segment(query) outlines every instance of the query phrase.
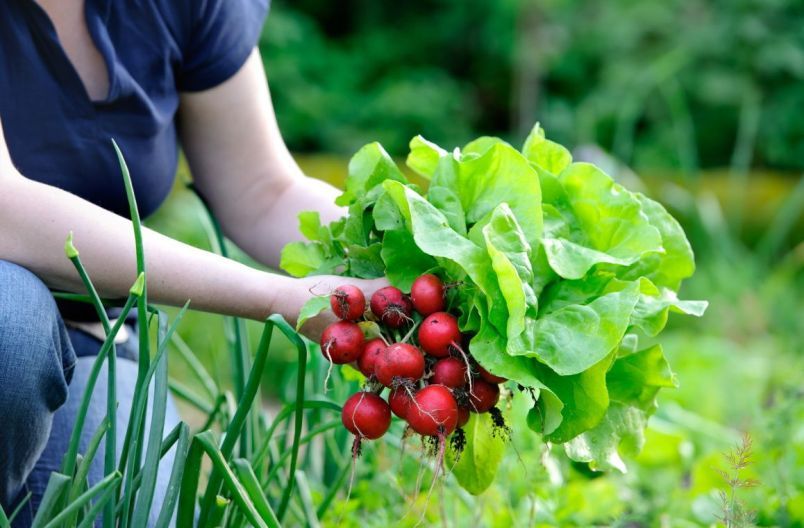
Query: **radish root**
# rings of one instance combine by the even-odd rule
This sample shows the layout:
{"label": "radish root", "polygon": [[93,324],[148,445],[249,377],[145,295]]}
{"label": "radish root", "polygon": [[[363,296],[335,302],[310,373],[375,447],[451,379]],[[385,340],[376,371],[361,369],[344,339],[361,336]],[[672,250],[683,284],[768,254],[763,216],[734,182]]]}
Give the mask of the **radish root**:
{"label": "radish root", "polygon": [[331,341],[326,344],[325,354],[324,354],[327,359],[329,364],[325,378],[324,385],[324,392],[325,394],[329,391],[328,385],[333,371],[334,365],[334,361],[333,361],[330,353],[330,349],[332,345]]}

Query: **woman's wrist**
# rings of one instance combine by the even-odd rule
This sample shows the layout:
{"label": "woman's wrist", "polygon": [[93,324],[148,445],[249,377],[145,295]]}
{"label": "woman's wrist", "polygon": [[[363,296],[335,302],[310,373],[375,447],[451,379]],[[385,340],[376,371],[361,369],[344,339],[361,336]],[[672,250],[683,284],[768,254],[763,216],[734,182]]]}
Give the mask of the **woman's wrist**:
{"label": "woman's wrist", "polygon": [[264,285],[267,294],[263,297],[262,309],[267,311],[261,314],[260,319],[264,319],[271,314],[281,314],[290,324],[295,324],[300,310],[306,300],[300,300],[300,279],[272,273],[267,273],[267,279]]}
{"label": "woman's wrist", "polygon": [[[363,291],[367,300],[378,289],[388,285],[388,281],[384,278],[372,279],[360,279],[328,275],[313,276],[302,278],[294,278],[283,276],[273,275],[273,290],[271,296],[271,305],[272,313],[279,313],[290,323],[295,325],[300,311],[306,302],[314,296],[328,296],[338,287],[344,284],[353,284]],[[319,338],[325,327],[336,320],[330,310],[324,310],[321,314],[308,320],[301,329],[302,333],[315,340]]]}

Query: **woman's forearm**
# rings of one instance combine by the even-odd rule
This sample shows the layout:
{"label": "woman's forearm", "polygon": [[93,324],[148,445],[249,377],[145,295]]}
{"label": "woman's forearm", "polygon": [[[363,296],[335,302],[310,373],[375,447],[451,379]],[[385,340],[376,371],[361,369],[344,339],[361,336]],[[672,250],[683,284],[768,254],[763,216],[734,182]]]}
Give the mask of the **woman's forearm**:
{"label": "woman's forearm", "polygon": [[[29,268],[52,287],[73,291],[84,291],[73,265],[64,255],[64,241],[69,231],[73,231],[81,259],[101,295],[107,297],[124,297],[136,277],[135,247],[131,222],[64,191],[20,177],[4,177],[0,176],[0,259],[8,260]],[[174,240],[145,228],[143,234],[149,296],[153,302],[179,306],[189,299],[195,309],[259,319],[277,311],[291,320],[295,318],[300,303],[293,279],[263,272]]]}
{"label": "woman's forearm", "polygon": [[253,258],[277,270],[281,251],[287,243],[303,239],[298,228],[298,214],[303,211],[314,211],[318,212],[324,225],[346,214],[346,210],[335,205],[334,200],[341,193],[338,189],[322,181],[307,177],[299,177],[294,179],[278,193],[266,180],[264,192],[256,191],[243,200],[242,206],[256,213],[251,221],[230,225],[223,224],[227,234],[236,244]]}

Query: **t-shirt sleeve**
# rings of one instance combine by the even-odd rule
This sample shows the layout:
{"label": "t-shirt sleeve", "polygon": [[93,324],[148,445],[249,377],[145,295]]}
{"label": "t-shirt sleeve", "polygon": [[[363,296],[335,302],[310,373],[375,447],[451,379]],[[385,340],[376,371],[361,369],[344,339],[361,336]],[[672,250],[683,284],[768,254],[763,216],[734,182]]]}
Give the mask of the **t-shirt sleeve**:
{"label": "t-shirt sleeve", "polygon": [[182,62],[177,78],[177,86],[180,91],[201,91],[219,85],[237,72],[245,62],[258,41],[268,8],[269,0],[191,0],[190,18],[186,37],[182,52]]}

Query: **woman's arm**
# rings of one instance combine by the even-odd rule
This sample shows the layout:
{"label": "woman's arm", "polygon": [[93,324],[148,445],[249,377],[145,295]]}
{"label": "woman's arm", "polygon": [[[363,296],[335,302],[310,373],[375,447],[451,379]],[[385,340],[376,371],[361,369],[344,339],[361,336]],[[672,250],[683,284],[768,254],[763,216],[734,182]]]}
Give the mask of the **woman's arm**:
{"label": "woman's arm", "polygon": [[307,210],[319,210],[323,222],[334,220],[346,213],[332,203],[339,192],[333,187],[321,181],[306,177],[292,158],[281,136],[276,120],[259,52],[256,48],[239,72],[219,86],[203,92],[182,94],[179,119],[182,142],[196,185],[210,204],[226,235],[255,259],[277,269],[281,248],[288,242],[299,239],[297,213]]}
{"label": "woman's arm", "polygon": [[[27,179],[16,170],[11,161],[0,124],[0,259],[11,261],[30,269],[52,287],[73,291],[83,291],[79,277],[64,253],[64,241],[69,231],[73,231],[82,260],[103,297],[125,296],[136,276],[136,269],[133,234],[131,222],[60,189]],[[190,298],[195,309],[260,319],[276,311],[292,322],[313,288],[317,293],[329,291],[345,279],[330,277],[317,277],[299,280],[263,272],[179,242],[144,228],[144,241],[150,299],[157,303],[180,305]],[[315,337],[327,319],[323,318],[312,324],[307,334]],[[378,287],[371,281],[356,281],[368,292]]]}

